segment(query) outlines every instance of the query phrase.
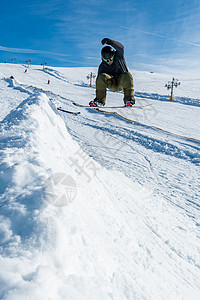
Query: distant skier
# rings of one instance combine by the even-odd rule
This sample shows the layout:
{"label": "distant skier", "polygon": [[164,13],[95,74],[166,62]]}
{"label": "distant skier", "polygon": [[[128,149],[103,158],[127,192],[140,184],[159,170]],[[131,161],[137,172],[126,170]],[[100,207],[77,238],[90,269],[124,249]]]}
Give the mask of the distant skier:
{"label": "distant skier", "polygon": [[102,45],[108,44],[108,46],[103,47],[101,51],[102,62],[99,66],[97,79],[96,80],[96,98],[88,103],[89,105],[94,107],[99,106],[104,106],[106,99],[106,92],[107,88],[113,92],[120,91],[124,91],[124,102],[125,106],[131,106],[135,104],[134,92],[133,85],[133,78],[127,67],[124,56],[124,46],[119,42],[112,40],[108,38],[105,38],[101,41]]}

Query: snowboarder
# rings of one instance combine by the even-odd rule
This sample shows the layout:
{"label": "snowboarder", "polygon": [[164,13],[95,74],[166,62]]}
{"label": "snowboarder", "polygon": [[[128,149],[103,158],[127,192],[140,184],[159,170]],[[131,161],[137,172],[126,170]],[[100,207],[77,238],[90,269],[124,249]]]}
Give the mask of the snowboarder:
{"label": "snowboarder", "polygon": [[94,107],[99,106],[104,106],[106,99],[106,92],[107,88],[114,92],[123,90],[124,94],[124,102],[125,106],[131,106],[135,104],[133,84],[133,78],[127,67],[124,56],[124,46],[119,42],[112,40],[108,38],[104,38],[101,42],[103,45],[107,45],[102,48],[101,53],[102,61],[98,69],[98,75],[96,81],[96,98],[88,103],[89,105]]}

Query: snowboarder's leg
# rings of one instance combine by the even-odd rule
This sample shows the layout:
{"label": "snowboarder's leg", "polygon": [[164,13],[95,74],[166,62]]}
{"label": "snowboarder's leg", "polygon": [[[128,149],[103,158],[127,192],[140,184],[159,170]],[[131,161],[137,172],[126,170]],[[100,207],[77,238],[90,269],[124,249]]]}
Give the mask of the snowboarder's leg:
{"label": "snowboarder's leg", "polygon": [[135,101],[134,96],[134,87],[132,74],[128,72],[127,72],[120,75],[119,80],[119,88],[123,90],[124,94],[124,100],[123,98],[125,105],[127,101]]}
{"label": "snowboarder's leg", "polygon": [[96,99],[98,99],[98,102],[105,104],[106,98],[106,92],[107,88],[111,90],[115,89],[114,79],[113,76],[111,76],[105,73],[104,73],[97,75],[96,84]]}

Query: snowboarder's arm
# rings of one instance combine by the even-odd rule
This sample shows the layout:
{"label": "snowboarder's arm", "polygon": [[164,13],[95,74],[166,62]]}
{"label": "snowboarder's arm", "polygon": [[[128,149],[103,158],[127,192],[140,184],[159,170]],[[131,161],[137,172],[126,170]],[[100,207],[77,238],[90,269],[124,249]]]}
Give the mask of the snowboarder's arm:
{"label": "snowboarder's arm", "polygon": [[104,38],[101,42],[104,46],[106,44],[111,46],[117,50],[121,55],[124,55],[124,47],[120,42],[113,40],[112,40],[108,38]]}

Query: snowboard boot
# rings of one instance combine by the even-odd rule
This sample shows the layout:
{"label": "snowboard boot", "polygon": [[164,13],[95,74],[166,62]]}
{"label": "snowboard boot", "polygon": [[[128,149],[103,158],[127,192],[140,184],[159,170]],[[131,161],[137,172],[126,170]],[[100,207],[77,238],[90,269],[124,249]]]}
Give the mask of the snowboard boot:
{"label": "snowboard boot", "polygon": [[129,100],[128,99],[125,103],[125,107],[130,107],[134,105],[135,104],[135,100],[133,99]]}
{"label": "snowboard boot", "polygon": [[99,99],[95,98],[95,99],[89,102],[89,106],[94,107],[99,107],[100,105],[100,107],[105,105],[105,103],[104,103]]}

